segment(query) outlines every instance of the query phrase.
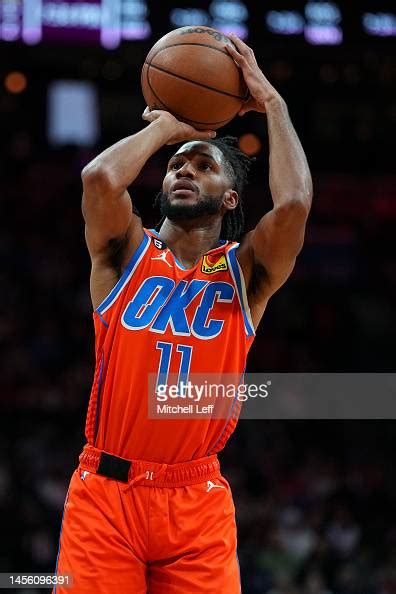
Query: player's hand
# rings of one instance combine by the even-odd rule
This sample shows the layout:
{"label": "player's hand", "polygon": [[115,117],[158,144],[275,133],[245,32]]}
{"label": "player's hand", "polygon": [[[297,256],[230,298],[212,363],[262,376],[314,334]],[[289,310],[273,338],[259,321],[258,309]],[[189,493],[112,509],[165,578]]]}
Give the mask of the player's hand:
{"label": "player's hand", "polygon": [[267,79],[259,67],[256,60],[253,50],[234,34],[230,33],[229,37],[237,49],[230,44],[225,45],[226,49],[241,69],[247,86],[250,92],[250,96],[239,111],[239,116],[247,112],[253,110],[260,112],[265,112],[267,104],[276,98],[280,99],[280,95]]}
{"label": "player's hand", "polygon": [[151,110],[147,106],[141,117],[148,122],[152,122],[158,119],[162,120],[169,130],[169,137],[166,144],[170,145],[191,140],[203,140],[203,141],[214,138],[216,136],[216,132],[211,130],[197,130],[190,125],[180,121],[170,113],[164,110]]}

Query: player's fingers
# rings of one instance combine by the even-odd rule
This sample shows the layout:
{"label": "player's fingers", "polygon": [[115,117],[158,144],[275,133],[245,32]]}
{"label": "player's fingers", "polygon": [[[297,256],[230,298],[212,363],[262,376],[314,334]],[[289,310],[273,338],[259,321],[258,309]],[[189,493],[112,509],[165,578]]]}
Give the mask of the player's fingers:
{"label": "player's fingers", "polygon": [[169,145],[176,144],[182,142],[197,140],[208,141],[216,136],[216,132],[211,130],[201,131],[196,130],[192,127],[188,127],[190,128],[183,130],[182,134],[179,134],[170,140],[167,144]]}
{"label": "player's fingers", "polygon": [[155,118],[153,113],[147,105],[142,115],[142,119],[149,121],[151,121]]}
{"label": "player's fingers", "polygon": [[251,48],[241,40],[238,36],[233,33],[230,33],[229,37],[235,45],[240,53],[245,56],[250,56],[254,55],[252,48]]}
{"label": "player's fingers", "polygon": [[243,105],[238,113],[239,116],[241,116],[250,111],[253,109],[251,98],[249,98]]}
{"label": "player's fingers", "polygon": [[238,113],[239,116],[242,116],[246,113],[253,110],[253,108],[251,107],[243,107]]}
{"label": "player's fingers", "polygon": [[238,51],[237,52],[235,45],[231,43],[227,43],[226,45],[225,43],[225,49],[231,53],[232,54],[236,54],[240,55]]}
{"label": "player's fingers", "polygon": [[210,139],[216,137],[216,132],[212,130],[207,130],[203,131],[195,131],[197,135],[196,138],[200,140],[205,140]]}
{"label": "player's fingers", "polygon": [[238,62],[239,66],[247,65],[253,68],[258,67],[256,58],[253,50],[248,46],[238,37],[234,34],[231,34],[230,37],[231,40],[235,45],[238,51],[244,60],[244,64],[242,61]]}
{"label": "player's fingers", "polygon": [[146,108],[142,115],[142,119],[146,120],[147,121],[152,122],[159,118],[164,113],[162,110],[158,110]]}
{"label": "player's fingers", "polygon": [[228,52],[238,65],[242,66],[242,65],[246,63],[246,59],[233,47],[230,45],[226,45],[225,47]]}

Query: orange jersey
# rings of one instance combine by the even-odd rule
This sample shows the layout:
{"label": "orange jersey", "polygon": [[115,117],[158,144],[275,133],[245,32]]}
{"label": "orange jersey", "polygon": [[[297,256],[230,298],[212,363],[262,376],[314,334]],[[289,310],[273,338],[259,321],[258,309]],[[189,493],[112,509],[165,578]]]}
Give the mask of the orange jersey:
{"label": "orange jersey", "polygon": [[199,458],[219,452],[224,446],[236,425],[240,403],[232,408],[228,418],[176,419],[148,418],[148,376],[155,374],[162,380],[169,374],[177,374],[187,379],[190,374],[210,374],[231,373],[243,375],[247,355],[254,338],[254,330],[249,311],[242,272],[236,258],[238,243],[225,241],[218,247],[207,252],[193,268],[185,269],[155,232],[145,230],[143,239],[116,285],[94,313],[96,364],[86,423],[86,436],[89,444],[107,452],[129,460],[136,459],[172,464]]}

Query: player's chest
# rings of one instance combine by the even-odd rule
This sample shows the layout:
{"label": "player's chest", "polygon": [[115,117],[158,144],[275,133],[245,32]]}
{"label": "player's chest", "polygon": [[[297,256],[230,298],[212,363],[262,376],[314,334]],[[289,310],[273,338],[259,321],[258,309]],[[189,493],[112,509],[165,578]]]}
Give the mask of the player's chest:
{"label": "player's chest", "polygon": [[225,325],[233,315],[236,297],[234,285],[226,275],[214,278],[209,274],[207,279],[201,275],[192,278],[187,275],[183,278],[169,274],[156,274],[141,278],[139,282],[130,287],[123,304],[120,320],[123,327],[126,331],[134,332],[143,330],[155,333],[188,336],[192,335],[205,340],[211,339],[221,334]]}

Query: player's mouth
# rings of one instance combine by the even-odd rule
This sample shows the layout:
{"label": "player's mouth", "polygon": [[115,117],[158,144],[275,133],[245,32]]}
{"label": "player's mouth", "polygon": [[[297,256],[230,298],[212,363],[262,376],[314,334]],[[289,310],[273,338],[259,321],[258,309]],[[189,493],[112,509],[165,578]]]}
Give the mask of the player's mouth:
{"label": "player's mouth", "polygon": [[177,196],[189,196],[195,193],[199,193],[199,190],[195,184],[189,180],[178,180],[171,186],[170,190],[170,194]]}

